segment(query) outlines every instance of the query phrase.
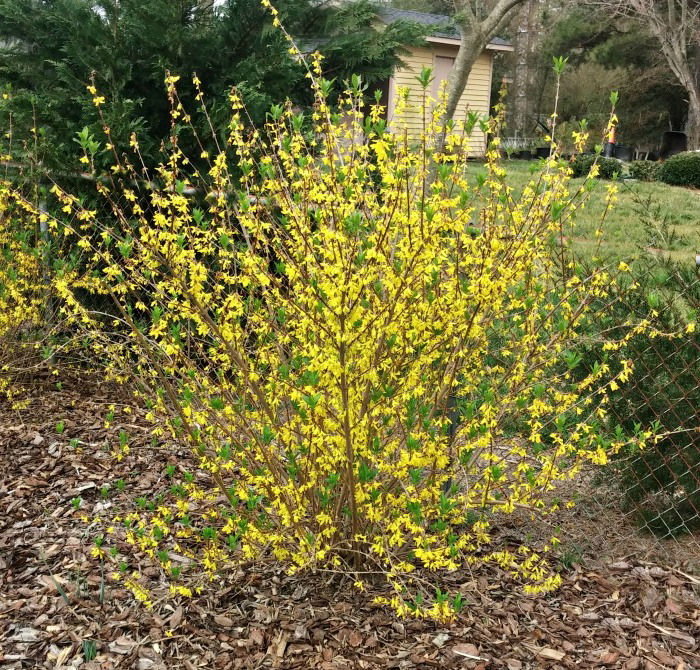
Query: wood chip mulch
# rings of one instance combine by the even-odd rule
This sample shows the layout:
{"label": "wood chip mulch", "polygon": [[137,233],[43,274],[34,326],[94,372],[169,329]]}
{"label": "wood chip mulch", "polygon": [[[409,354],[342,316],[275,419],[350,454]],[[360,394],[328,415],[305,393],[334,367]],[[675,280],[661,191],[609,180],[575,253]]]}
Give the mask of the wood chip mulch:
{"label": "wood chip mulch", "polygon": [[[85,509],[90,513],[107,504],[99,494],[102,483],[141,472],[142,487],[152,486],[161,475],[139,463],[141,449],[117,465],[104,447],[122,429],[141,433],[144,445],[150,440],[138,416],[121,415],[107,431],[102,422],[114,395],[107,389],[80,379],[56,389],[52,380],[35,383],[29,408],[15,412],[0,400],[0,668],[164,669],[227,668],[448,668],[524,670],[530,668],[700,669],[700,577],[685,566],[655,564],[630,556],[601,563],[592,558],[563,571],[564,587],[550,595],[529,598],[494,567],[449,575],[450,587],[461,592],[467,604],[457,620],[447,626],[419,620],[399,620],[389,611],[371,604],[371,596],[359,594],[349,584],[335,583],[314,576],[288,577],[274,564],[261,563],[248,566],[192,600],[161,599],[150,611],[136,604],[131,594],[108,581],[101,598],[100,565],[89,555],[91,536],[80,516]],[[84,646],[95,645],[96,658],[86,662]],[[70,500],[82,496],[85,508],[76,512]],[[57,432],[57,422],[64,421],[63,432]]]}

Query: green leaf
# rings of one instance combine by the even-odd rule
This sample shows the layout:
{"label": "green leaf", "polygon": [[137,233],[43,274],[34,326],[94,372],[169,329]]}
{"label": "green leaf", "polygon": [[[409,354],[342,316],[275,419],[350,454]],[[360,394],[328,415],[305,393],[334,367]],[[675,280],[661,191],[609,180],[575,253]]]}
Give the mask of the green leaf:
{"label": "green leaf", "polygon": [[553,57],[553,69],[557,77],[561,76],[568,61],[568,57],[558,56],[560,57]]}
{"label": "green leaf", "polygon": [[274,440],[275,434],[271,427],[267,425],[265,425],[262,432],[261,437],[263,444],[268,445]]}
{"label": "green leaf", "polygon": [[415,79],[420,83],[421,87],[426,91],[433,79],[432,72],[433,74],[432,68],[424,66],[423,67],[420,73]]}

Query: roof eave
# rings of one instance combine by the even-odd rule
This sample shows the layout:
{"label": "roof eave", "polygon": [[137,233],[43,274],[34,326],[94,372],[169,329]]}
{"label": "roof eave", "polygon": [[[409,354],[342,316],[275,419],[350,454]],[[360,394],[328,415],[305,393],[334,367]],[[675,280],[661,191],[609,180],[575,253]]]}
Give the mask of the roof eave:
{"label": "roof eave", "polygon": [[462,43],[460,38],[450,38],[434,36],[425,36],[425,41],[432,43],[441,44],[445,44],[458,46]]}
{"label": "roof eave", "polygon": [[502,44],[490,43],[485,46],[486,50],[494,51],[513,52],[514,50],[514,46],[509,44]]}
{"label": "roof eave", "polygon": [[[435,36],[428,36],[424,38],[426,42],[437,44],[443,44],[447,45],[460,46],[462,40],[458,38],[450,38]],[[514,46],[507,44],[490,43],[486,45],[485,49],[491,51],[514,52]]]}

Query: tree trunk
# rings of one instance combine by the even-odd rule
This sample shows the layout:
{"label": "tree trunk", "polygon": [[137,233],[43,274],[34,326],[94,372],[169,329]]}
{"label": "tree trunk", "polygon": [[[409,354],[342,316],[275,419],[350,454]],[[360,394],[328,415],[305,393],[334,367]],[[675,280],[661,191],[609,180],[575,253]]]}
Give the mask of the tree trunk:
{"label": "tree trunk", "polygon": [[[473,66],[492,37],[511,15],[511,11],[525,0],[498,0],[486,17],[475,9],[468,0],[455,0],[455,5],[458,10],[455,20],[461,32],[461,42],[451,74],[448,81],[446,109],[442,119],[443,126],[449,120],[453,118]],[[439,144],[441,151],[444,146],[446,133],[443,128]],[[483,10],[481,3],[474,3]]]}
{"label": "tree trunk", "polygon": [[693,89],[688,91],[689,97],[688,117],[686,127],[686,131],[688,142],[688,150],[700,150],[700,89],[696,85]]}
{"label": "tree trunk", "polygon": [[700,148],[700,87],[697,66],[693,68],[689,54],[693,31],[699,28],[694,22],[700,21],[698,15],[688,15],[689,3],[685,0],[677,8],[675,0],[667,0],[665,8],[654,5],[636,4],[633,9],[641,20],[645,22],[659,42],[663,53],[671,70],[687,93],[689,105],[686,132],[688,140],[688,148],[694,150]]}
{"label": "tree trunk", "polygon": [[541,74],[537,66],[538,50],[543,37],[540,6],[540,0],[527,0],[520,9],[517,33],[514,39],[513,80],[508,90],[507,117],[509,134],[518,137],[525,137],[530,133],[534,123],[535,110],[539,111],[539,97],[543,88],[540,81]]}
{"label": "tree trunk", "polygon": [[467,26],[460,26],[462,33],[462,41],[452,70],[448,79],[447,92],[447,99],[444,120],[453,119],[458,104],[466,85],[470,72],[481,53],[487,40],[478,30],[472,30]]}
{"label": "tree trunk", "polygon": [[700,149],[700,87],[698,83],[696,73],[687,59],[678,55],[665,45],[662,44],[662,50],[673,72],[688,95],[688,114],[686,126],[686,132],[688,139],[688,148],[692,150]]}

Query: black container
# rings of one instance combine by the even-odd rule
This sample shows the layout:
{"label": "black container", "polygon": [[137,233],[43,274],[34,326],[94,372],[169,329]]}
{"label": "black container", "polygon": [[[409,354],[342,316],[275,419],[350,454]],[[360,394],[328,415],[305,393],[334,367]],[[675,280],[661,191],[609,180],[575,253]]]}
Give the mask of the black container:
{"label": "black container", "polygon": [[687,136],[684,132],[668,131],[663,133],[663,137],[661,147],[659,154],[661,159],[665,159],[673,155],[687,151]]}
{"label": "black container", "polygon": [[533,156],[532,155],[532,151],[530,150],[521,150],[516,153],[515,158],[523,160],[531,160]]}
{"label": "black container", "polygon": [[536,150],[536,157],[539,158],[548,158],[550,155],[551,148],[552,147],[549,146],[545,147],[537,147]]}
{"label": "black container", "polygon": [[607,158],[611,158],[614,156],[615,148],[615,144],[611,142],[606,142],[603,149],[603,156]]}
{"label": "black container", "polygon": [[614,157],[620,160],[625,161],[629,161],[633,160],[634,154],[633,148],[625,145],[616,144],[614,150]]}

